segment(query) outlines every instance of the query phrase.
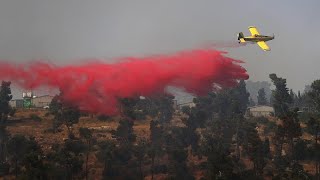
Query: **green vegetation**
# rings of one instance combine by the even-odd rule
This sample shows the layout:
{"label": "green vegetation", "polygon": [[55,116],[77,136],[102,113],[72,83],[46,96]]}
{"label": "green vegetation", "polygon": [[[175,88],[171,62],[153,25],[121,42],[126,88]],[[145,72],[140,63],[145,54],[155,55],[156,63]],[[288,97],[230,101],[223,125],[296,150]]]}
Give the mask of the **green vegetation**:
{"label": "green vegetation", "polygon": [[258,101],[258,105],[267,105],[268,103],[266,98],[266,94],[264,88],[260,88],[262,89],[259,89],[258,94],[258,98],[257,96]]}
{"label": "green vegetation", "polygon": [[[173,95],[161,95],[156,97],[129,99],[131,98],[120,99],[121,109],[121,117],[115,117],[102,115],[90,116],[79,111],[77,107],[66,104],[57,95],[51,102],[49,112],[41,114],[33,113],[28,116],[36,123],[43,123],[52,118],[52,133],[41,134],[43,137],[65,133],[64,141],[53,143],[46,151],[36,137],[31,137],[20,134],[11,134],[8,130],[8,115],[18,113],[7,104],[11,98],[10,82],[2,82],[0,94],[0,176],[12,175],[19,179],[142,179],[160,179],[160,176],[170,179],[263,179],[267,177],[274,179],[319,179],[320,165],[320,146],[318,142],[320,133],[320,80],[314,81],[310,87],[310,91],[296,94],[287,88],[286,79],[279,77],[275,74],[270,74],[270,78],[276,88],[272,92],[271,103],[275,110],[275,117],[246,117],[247,106],[255,104],[247,90],[245,81],[240,81],[237,87],[224,89],[218,92],[210,92],[208,95],[194,98],[195,107],[183,107],[180,113],[175,113],[173,106]],[[112,138],[107,138],[91,128],[79,126],[80,116],[90,119],[96,118],[98,123],[117,123],[116,127],[108,132]],[[257,105],[265,105],[269,104],[264,88],[259,88],[257,96]],[[314,164],[314,173],[306,170],[305,163]],[[141,136],[135,128],[142,125],[147,126]],[[303,137],[308,134],[308,139]]]}
{"label": "green vegetation", "polygon": [[31,119],[35,121],[40,121],[43,119],[36,114],[30,114],[30,119]]}

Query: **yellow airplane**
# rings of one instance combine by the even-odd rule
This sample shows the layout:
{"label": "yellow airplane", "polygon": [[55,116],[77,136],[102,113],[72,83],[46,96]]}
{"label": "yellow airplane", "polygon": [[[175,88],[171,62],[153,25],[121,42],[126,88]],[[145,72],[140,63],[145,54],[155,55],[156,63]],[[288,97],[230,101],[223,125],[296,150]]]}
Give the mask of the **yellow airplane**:
{"label": "yellow airplane", "polygon": [[246,43],[247,41],[250,42],[257,43],[260,47],[262,49],[265,51],[270,51],[270,49],[266,43],[264,42],[266,41],[273,40],[275,36],[270,36],[260,35],[256,27],[252,26],[248,27],[248,28],[251,34],[251,36],[249,36],[245,37],[241,31],[238,35],[239,44],[240,43]]}

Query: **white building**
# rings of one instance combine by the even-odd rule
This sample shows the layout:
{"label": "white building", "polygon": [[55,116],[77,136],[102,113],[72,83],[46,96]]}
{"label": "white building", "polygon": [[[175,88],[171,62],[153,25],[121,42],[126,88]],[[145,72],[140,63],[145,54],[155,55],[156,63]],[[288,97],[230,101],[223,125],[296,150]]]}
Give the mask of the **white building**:
{"label": "white building", "polygon": [[247,110],[247,114],[245,115],[249,116],[258,117],[264,116],[265,117],[273,116],[274,114],[274,108],[270,106],[260,105],[251,107],[250,106]]}
{"label": "white building", "polygon": [[195,103],[191,102],[186,102],[188,103],[179,104],[177,105],[178,109],[180,109],[185,106],[191,107],[189,108],[195,107]]}
{"label": "white building", "polygon": [[34,107],[38,108],[42,108],[46,106],[49,106],[53,98],[53,96],[47,95],[43,95],[45,96],[41,96],[32,98],[32,103]]}
{"label": "white building", "polygon": [[9,101],[9,105],[13,108],[23,108],[23,102],[24,104],[23,99],[14,99],[16,100],[11,100]]}

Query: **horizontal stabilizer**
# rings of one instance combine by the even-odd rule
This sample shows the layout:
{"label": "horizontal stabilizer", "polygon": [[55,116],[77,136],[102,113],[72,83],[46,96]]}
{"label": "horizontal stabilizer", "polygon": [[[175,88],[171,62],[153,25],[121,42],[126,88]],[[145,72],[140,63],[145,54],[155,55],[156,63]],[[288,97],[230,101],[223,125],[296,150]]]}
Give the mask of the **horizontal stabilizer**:
{"label": "horizontal stabilizer", "polygon": [[247,42],[242,38],[239,39],[241,43]]}

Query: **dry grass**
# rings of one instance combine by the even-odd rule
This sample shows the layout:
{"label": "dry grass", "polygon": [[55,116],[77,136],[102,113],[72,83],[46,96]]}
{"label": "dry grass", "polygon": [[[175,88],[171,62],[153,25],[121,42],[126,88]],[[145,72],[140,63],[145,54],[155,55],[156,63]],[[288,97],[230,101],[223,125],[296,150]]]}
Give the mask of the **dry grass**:
{"label": "dry grass", "polygon": [[[18,109],[14,117],[10,118],[8,129],[11,134],[21,134],[35,137],[42,149],[46,152],[50,151],[52,145],[56,143],[63,143],[68,136],[67,130],[65,126],[62,126],[62,132],[56,133],[44,132],[53,126],[52,116],[46,116],[47,110],[38,109],[36,110],[24,110]],[[105,121],[101,121],[94,117],[81,117],[78,123],[74,125],[74,132],[76,136],[79,136],[79,127],[85,127],[94,129],[94,136],[99,140],[111,139],[111,130],[116,130],[119,121],[119,117],[116,117],[111,120]],[[143,138],[149,139],[150,135],[150,131],[149,129],[151,118],[147,118],[147,120],[136,121],[133,128],[138,139]],[[90,177],[101,177],[103,166],[92,152],[89,159]],[[260,124],[259,123],[257,130],[261,139],[269,138],[270,142],[270,147],[271,153],[274,153],[275,146],[272,142],[275,133],[264,134],[265,126]],[[206,160],[204,159],[198,159],[198,157],[189,156],[189,166],[195,167]],[[312,174],[314,173],[314,162],[303,161],[302,164],[305,170]],[[183,127],[184,125],[182,121],[181,116],[175,115],[172,121],[173,126]],[[241,158],[247,170],[253,168],[253,164],[251,160],[247,158]],[[198,179],[204,175],[203,171],[192,168],[194,174]],[[37,114],[42,120],[40,121],[35,121],[30,118],[31,114]],[[166,179],[168,175],[162,174],[155,175],[155,179]],[[303,133],[302,139],[311,140],[312,136],[307,133]],[[275,118],[268,119],[279,124],[282,122]],[[144,178],[147,179],[151,179],[150,174]],[[305,124],[301,124],[302,127],[305,127]]]}
{"label": "dry grass", "polygon": [[[11,135],[20,134],[34,137],[41,147],[44,152],[46,153],[50,152],[52,145],[57,143],[61,145],[68,136],[67,128],[65,126],[61,126],[62,131],[57,133],[45,132],[52,127],[53,120],[53,116],[46,116],[47,110],[37,109],[32,109],[24,110],[18,109],[14,117],[9,118],[9,124],[8,128],[7,128]],[[76,136],[79,136],[79,128],[84,127],[94,129],[94,136],[98,141],[101,140],[111,139],[111,130],[116,130],[119,121],[119,117],[115,117],[114,119],[106,121],[101,121],[94,117],[81,117],[78,123],[73,126],[73,131]],[[89,157],[89,163],[90,173],[89,177],[98,177],[94,179],[101,179],[102,172],[103,168],[103,164],[99,163],[99,162],[94,153],[91,153]],[[144,121],[136,121],[134,127],[134,132],[139,138],[141,137],[148,138],[150,133],[149,130],[150,119]],[[41,121],[35,121],[30,118],[31,114],[35,114],[41,118]],[[5,177],[8,179],[11,177]]]}
{"label": "dry grass", "polygon": [[311,161],[304,161],[302,162],[301,163],[301,164],[306,172],[311,174],[314,175],[315,175],[316,171],[315,170],[315,163]]}

